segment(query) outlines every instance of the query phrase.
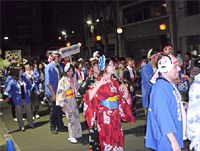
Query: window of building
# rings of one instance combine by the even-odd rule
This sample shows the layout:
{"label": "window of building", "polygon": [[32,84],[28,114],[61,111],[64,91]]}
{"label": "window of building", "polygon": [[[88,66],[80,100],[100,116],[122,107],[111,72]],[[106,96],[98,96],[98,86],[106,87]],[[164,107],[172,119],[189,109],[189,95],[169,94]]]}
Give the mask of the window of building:
{"label": "window of building", "polygon": [[135,22],[143,20],[142,6],[142,4],[137,4],[139,5],[135,5],[132,10],[133,10],[132,13],[133,18],[133,22]]}
{"label": "window of building", "polygon": [[147,19],[151,18],[151,9],[153,5],[154,4],[150,1],[145,1],[145,3],[144,1],[142,5],[143,7],[143,14],[144,20]]}
{"label": "window of building", "polygon": [[193,1],[193,0],[185,2],[187,3],[187,14],[188,16],[193,15],[199,14],[200,12],[200,1],[196,0]]}
{"label": "window of building", "polygon": [[125,9],[123,13],[123,22],[124,24],[128,24],[132,22],[133,22],[132,15],[132,9],[130,6],[129,8]]}
{"label": "window of building", "polygon": [[166,8],[166,4],[165,0],[155,0],[153,1],[145,1],[141,3],[134,5],[124,9],[123,12],[123,23],[126,24],[127,24],[140,21],[142,20],[146,20],[147,19],[156,17],[163,16],[167,14]]}

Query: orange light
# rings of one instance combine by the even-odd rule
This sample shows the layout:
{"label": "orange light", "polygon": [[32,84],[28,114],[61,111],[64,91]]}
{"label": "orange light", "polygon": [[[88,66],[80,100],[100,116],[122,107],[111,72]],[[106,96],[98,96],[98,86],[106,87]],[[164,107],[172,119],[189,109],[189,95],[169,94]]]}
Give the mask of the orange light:
{"label": "orange light", "polygon": [[162,30],[166,30],[166,24],[163,23],[159,25],[159,29]]}
{"label": "orange light", "polygon": [[69,47],[72,45],[68,42],[67,44],[66,42],[66,46]]}
{"label": "orange light", "polygon": [[99,34],[97,37],[96,35],[96,40],[99,41],[101,40],[101,36]]}

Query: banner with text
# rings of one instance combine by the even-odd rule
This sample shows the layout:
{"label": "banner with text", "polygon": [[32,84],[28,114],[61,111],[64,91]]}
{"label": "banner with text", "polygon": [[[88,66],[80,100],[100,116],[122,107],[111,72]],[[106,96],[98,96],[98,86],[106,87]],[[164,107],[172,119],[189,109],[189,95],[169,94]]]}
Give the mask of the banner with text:
{"label": "banner with text", "polygon": [[58,50],[60,49],[57,49],[53,50],[48,50],[46,51],[46,55],[47,57],[53,53],[56,52],[60,51]]}
{"label": "banner with text", "polygon": [[60,48],[59,50],[61,54],[62,58],[70,56],[76,54],[80,52],[80,44],[75,44],[77,45],[73,45],[69,47]]}

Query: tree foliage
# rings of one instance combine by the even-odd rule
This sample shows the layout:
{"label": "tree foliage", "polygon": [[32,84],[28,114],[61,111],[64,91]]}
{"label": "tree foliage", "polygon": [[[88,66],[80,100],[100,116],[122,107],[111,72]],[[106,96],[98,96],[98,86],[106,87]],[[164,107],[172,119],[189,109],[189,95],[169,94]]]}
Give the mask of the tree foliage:
{"label": "tree foliage", "polygon": [[1,58],[0,59],[0,70],[4,70],[6,67],[10,66],[10,62],[9,61],[5,59],[5,60]]}

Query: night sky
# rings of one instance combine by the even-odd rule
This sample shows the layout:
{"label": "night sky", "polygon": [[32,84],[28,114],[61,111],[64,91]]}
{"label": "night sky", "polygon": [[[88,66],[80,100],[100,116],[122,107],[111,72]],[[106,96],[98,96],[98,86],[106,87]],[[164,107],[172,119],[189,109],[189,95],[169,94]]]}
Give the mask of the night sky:
{"label": "night sky", "polygon": [[[34,51],[30,54],[38,55],[38,50],[50,49],[54,49],[58,47],[64,46],[65,42],[61,40],[59,42],[58,37],[62,36],[60,31],[65,30],[68,36],[67,40],[73,43],[82,42],[83,44],[85,39],[84,30],[84,25],[86,21],[88,14],[92,14],[95,9],[95,11],[109,2],[93,1],[32,1],[28,2],[12,1],[1,1],[1,43],[0,47],[3,49],[20,49],[27,45],[31,47],[31,51]],[[2,37],[9,36],[9,40],[5,41]],[[74,31],[74,33],[71,32]]]}

